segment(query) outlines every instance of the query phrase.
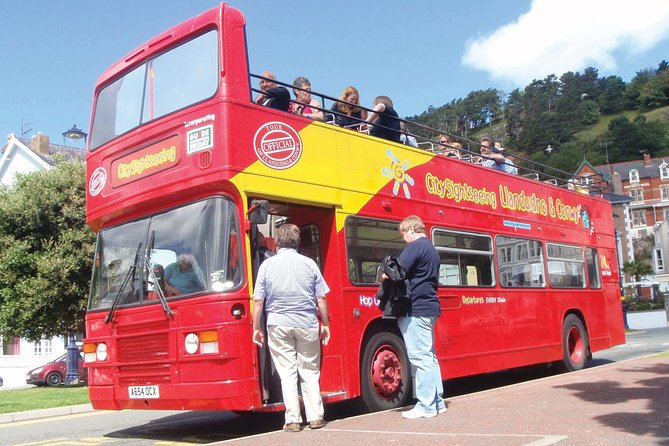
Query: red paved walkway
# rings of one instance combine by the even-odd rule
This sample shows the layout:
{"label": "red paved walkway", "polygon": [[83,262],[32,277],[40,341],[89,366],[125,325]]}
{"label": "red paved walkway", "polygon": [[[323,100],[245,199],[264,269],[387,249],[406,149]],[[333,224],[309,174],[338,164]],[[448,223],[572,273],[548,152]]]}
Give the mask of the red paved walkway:
{"label": "red paved walkway", "polygon": [[555,376],[496,389],[452,398],[448,400],[449,408],[447,413],[431,419],[404,420],[397,411],[375,413],[331,422],[325,429],[314,431],[307,429],[299,433],[273,432],[257,436],[214,443],[220,445],[320,446],[325,445],[349,446],[354,445],[431,445],[467,446],[474,445],[530,446],[557,445],[613,445],[617,446],[648,445],[669,445],[669,355],[642,358]]}

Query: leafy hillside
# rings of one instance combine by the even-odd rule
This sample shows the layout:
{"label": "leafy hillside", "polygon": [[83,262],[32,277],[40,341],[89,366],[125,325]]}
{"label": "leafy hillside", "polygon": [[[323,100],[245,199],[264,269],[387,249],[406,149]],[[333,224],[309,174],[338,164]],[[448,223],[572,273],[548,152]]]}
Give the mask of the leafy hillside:
{"label": "leafy hillside", "polygon": [[[597,68],[588,68],[582,73],[568,72],[559,77],[551,74],[542,80],[535,80],[523,89],[516,89],[504,97],[501,92],[491,89],[471,92],[463,99],[454,100],[439,107],[431,107],[425,112],[407,119],[426,125],[457,137],[475,140],[486,134],[533,161],[544,163],[568,171],[574,171],[584,158],[594,164],[624,161],[639,158],[641,151],[656,156],[669,153],[669,63],[662,61],[656,69],[645,69],[638,71],[633,79],[626,83],[618,76],[599,77]],[[433,137],[424,129],[409,129],[422,136]]]}
{"label": "leafy hillside", "polygon": [[612,120],[621,116],[625,116],[628,120],[633,121],[637,115],[642,114],[641,115],[645,116],[647,121],[659,121],[665,124],[669,124],[669,106],[665,106],[647,112],[629,111],[624,111],[614,115],[600,116],[598,122],[590,127],[574,134],[574,141],[591,141],[601,137],[607,133],[609,124]]}

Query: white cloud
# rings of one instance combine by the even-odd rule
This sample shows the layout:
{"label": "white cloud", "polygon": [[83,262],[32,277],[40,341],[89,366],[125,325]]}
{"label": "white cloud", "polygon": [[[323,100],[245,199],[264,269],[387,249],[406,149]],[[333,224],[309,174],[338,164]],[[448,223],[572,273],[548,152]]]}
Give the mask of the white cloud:
{"label": "white cloud", "polygon": [[533,0],[529,12],[522,15],[514,22],[495,29],[490,29],[491,34],[466,42],[462,62],[469,67],[489,72],[492,78],[519,86],[525,85],[534,79],[541,79],[552,73],[559,76],[568,71],[580,71],[589,66],[594,66],[603,71],[611,71],[617,68],[616,56],[645,52],[669,36],[669,0],[638,0],[634,2],[619,0]]}

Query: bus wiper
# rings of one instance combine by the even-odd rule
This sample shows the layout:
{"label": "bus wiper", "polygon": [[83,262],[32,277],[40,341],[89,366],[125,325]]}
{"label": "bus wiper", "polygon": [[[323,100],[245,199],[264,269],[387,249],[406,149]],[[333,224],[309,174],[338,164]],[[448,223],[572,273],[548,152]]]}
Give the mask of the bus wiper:
{"label": "bus wiper", "polygon": [[140,242],[136,251],[133,263],[126,274],[119,290],[115,297],[109,312],[105,320],[105,323],[109,323],[112,319],[115,311],[120,301],[126,286],[132,280],[133,284],[131,286],[132,291],[134,292],[134,282],[137,265],[139,258],[139,254],[141,250],[142,243]]}
{"label": "bus wiper", "polygon": [[174,314],[169,305],[164,294],[163,290],[152,266],[150,265],[148,255],[153,249],[155,241],[155,231],[152,231],[149,247],[146,251],[144,255],[144,263],[148,271],[149,281],[151,281],[157,293],[160,302],[164,312],[169,316],[173,316]]}

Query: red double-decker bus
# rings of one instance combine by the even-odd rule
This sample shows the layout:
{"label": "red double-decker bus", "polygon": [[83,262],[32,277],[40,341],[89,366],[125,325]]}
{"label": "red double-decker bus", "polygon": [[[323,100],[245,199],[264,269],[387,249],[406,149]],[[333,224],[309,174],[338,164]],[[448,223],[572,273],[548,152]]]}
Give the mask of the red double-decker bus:
{"label": "red double-decker bus", "polygon": [[223,4],[158,35],[116,63],[100,77],[95,92],[87,157],[87,220],[98,235],[84,345],[90,397],[94,408],[282,410],[281,395],[268,353],[252,344],[252,287],[264,249],[273,249],[273,230],[287,220],[301,227],[301,252],[316,261],[332,291],[329,295],[332,341],[323,347],[321,386],[326,403],[360,396],[370,411],[406,405],[412,394],[411,371],[401,335],[393,319],[384,319],[377,307],[377,269],[386,254],[397,254],[405,247],[396,228],[401,218],[414,213],[423,218],[441,259],[438,295],[443,310],[436,327],[436,348],[444,379],[540,363],[557,362],[568,370],[581,369],[590,353],[625,342],[611,207],[607,201],[518,175],[512,175],[439,154],[437,150],[418,149],[254,103],[245,42],[245,19],[240,11]]}

